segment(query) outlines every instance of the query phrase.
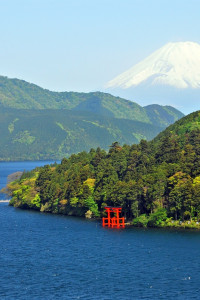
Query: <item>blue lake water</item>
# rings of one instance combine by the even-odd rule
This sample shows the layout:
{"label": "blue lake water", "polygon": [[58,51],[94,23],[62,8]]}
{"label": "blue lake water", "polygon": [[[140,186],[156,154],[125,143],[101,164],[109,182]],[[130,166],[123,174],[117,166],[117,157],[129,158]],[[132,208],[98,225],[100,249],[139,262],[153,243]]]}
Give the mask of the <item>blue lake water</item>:
{"label": "blue lake water", "polygon": [[[166,230],[148,230],[131,228],[122,230],[117,230],[102,228],[101,223],[97,221],[90,221],[80,218],[69,217],[22,210],[9,207],[7,203],[0,203],[0,299],[109,299],[200,299],[200,232],[196,231]],[[6,176],[15,171],[29,169],[44,162],[34,162],[10,163],[0,163],[0,171],[1,185],[5,184]]]}

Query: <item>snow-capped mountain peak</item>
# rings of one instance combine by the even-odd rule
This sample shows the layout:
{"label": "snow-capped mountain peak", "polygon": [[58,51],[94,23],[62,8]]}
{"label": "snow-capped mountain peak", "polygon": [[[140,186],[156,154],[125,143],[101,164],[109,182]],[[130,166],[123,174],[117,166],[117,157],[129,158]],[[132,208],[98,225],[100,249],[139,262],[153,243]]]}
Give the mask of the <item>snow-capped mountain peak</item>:
{"label": "snow-capped mountain peak", "polygon": [[144,82],[148,81],[148,85],[152,86],[159,85],[168,85],[177,88],[182,89],[191,88],[196,89],[200,88],[200,46],[198,43],[190,42],[179,42],[175,43],[169,43],[164,46],[153,53],[145,59],[131,68],[110,81],[106,84],[106,88],[117,88],[126,89],[138,86]]}

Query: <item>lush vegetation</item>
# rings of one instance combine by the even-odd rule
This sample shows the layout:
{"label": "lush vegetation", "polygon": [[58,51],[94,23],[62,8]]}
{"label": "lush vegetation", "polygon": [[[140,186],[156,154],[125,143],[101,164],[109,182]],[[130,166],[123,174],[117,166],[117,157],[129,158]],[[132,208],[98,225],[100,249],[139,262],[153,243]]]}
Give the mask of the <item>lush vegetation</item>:
{"label": "lush vegetation", "polygon": [[181,112],[169,106],[151,105],[144,108],[134,102],[123,99],[119,97],[115,97],[107,93],[97,92],[86,93],[66,92],[53,92],[42,88],[38,86],[19,79],[9,79],[6,77],[0,76],[0,107],[22,109],[65,109],[79,111],[84,111],[109,117],[139,121],[155,125],[164,128],[179,119],[184,115]]}
{"label": "lush vegetation", "polygon": [[115,141],[107,152],[99,148],[73,155],[69,158],[63,158],[61,164],[43,167],[23,174],[21,179],[8,184],[8,188],[12,195],[11,205],[23,208],[31,208],[48,212],[82,216],[89,213],[95,217],[103,216],[105,205],[116,206],[122,206],[124,217],[136,226],[164,227],[162,226],[177,227],[199,228],[200,214],[200,112],[196,112],[180,120],[168,128],[150,143],[142,139],[139,144],[121,146]]}
{"label": "lush vegetation", "polygon": [[84,150],[88,151],[92,148],[96,148],[99,146],[107,150],[113,141],[117,140],[122,144],[138,143],[142,138],[149,140],[156,136],[162,129],[152,125],[137,121],[122,119],[120,120],[115,118],[103,116],[86,112],[82,112],[65,110],[29,110],[1,109],[0,114],[0,160],[21,160],[60,159],[73,153],[76,153]]}
{"label": "lush vegetation", "polygon": [[154,137],[163,129],[170,124],[182,117],[182,113],[172,107],[155,105],[143,107],[133,102],[101,92],[87,93],[82,93],[66,92],[60,93],[48,91],[37,86],[18,79],[9,79],[0,75],[0,160],[21,160],[60,159],[65,156],[85,150],[87,152],[91,148],[96,148],[99,146],[107,150],[113,141],[117,140],[122,144],[126,143],[128,144],[137,143],[142,139],[150,140]]}

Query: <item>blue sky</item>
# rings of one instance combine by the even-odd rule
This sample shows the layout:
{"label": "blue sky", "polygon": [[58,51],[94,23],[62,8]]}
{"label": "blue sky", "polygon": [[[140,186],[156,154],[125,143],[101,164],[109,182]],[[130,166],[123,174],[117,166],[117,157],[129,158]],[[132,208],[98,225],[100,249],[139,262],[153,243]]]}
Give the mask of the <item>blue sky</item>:
{"label": "blue sky", "polygon": [[200,36],[199,32],[200,26],[200,0],[194,0],[91,0],[0,0],[0,29],[1,33],[0,62],[0,75],[4,75],[12,78],[16,77],[39,85],[50,90],[63,91],[92,91],[99,90],[106,82],[127,69],[170,41],[192,41],[200,43]]}

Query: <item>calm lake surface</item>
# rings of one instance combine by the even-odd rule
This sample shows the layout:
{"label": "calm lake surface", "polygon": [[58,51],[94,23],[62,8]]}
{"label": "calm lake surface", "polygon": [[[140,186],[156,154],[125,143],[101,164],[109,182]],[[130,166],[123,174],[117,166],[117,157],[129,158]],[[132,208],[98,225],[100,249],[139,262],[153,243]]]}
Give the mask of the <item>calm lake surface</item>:
{"label": "calm lake surface", "polygon": [[[109,299],[200,299],[200,233],[196,231],[127,229],[123,230],[109,229],[102,228],[101,223],[78,218],[47,214],[31,211],[25,211],[8,206],[8,203],[0,203],[0,299]],[[18,170],[30,169],[36,166],[46,164],[46,162],[11,162],[7,163],[1,162],[0,167],[0,183],[1,187],[5,185],[7,175]]]}

